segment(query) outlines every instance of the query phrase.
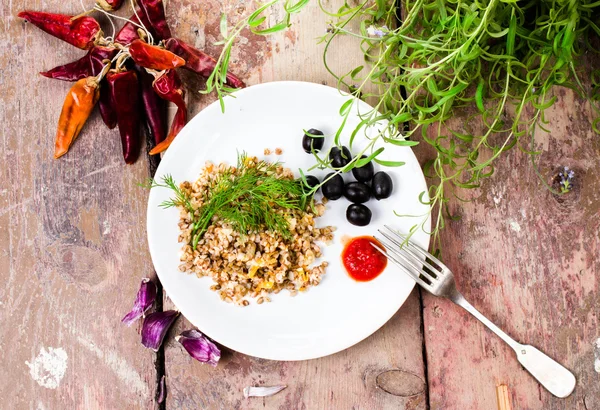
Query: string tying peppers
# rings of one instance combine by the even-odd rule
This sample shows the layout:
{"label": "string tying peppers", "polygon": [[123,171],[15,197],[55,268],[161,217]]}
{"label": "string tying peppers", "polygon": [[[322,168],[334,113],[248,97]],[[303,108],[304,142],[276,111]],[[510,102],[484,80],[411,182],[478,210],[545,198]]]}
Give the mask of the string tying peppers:
{"label": "string tying peppers", "polygon": [[[122,143],[124,160],[128,164],[135,162],[141,149],[140,122],[145,121],[146,129],[155,145],[149,152],[154,155],[166,150],[187,121],[187,111],[184,99],[184,89],[175,69],[182,67],[208,79],[217,64],[214,58],[178,39],[173,38],[166,20],[163,0],[137,0],[137,6],[132,17],[121,28],[113,38],[105,37],[98,22],[93,17],[86,15],[74,16],[42,12],[24,11],[19,16],[49,34],[87,52],[84,56],[74,61],[40,73],[45,77],[65,81],[75,82],[64,101],[56,137],[55,159],[66,153],[81,131],[94,106],[98,104],[101,117],[109,129],[118,127]],[[123,0],[96,0],[97,4],[94,10],[114,11],[122,5]],[[167,134],[165,102],[171,102],[177,106],[177,112]],[[233,88],[241,88],[245,86],[241,79],[227,72],[226,83]]]}
{"label": "string tying peppers", "polygon": [[118,10],[121,6],[123,2],[123,0],[96,0],[96,2],[103,10],[108,11],[113,11]]}

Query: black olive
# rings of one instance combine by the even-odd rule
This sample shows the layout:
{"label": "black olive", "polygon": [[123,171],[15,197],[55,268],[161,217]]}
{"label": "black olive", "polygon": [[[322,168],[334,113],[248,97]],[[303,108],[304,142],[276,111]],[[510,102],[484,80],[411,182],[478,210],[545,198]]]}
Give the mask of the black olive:
{"label": "black olive", "polygon": [[339,147],[334,147],[330,150],[329,157],[331,161],[331,166],[335,168],[341,168],[347,165],[351,161],[352,157],[350,150],[343,145],[341,151]]}
{"label": "black olive", "polygon": [[351,182],[345,185],[344,190],[344,196],[350,201],[354,203],[362,203],[366,202],[370,199],[371,195],[370,188],[364,183],[354,181],[356,182]]}
{"label": "black olive", "polygon": [[319,185],[320,182],[318,178],[312,175],[307,175],[305,176],[306,180],[306,183],[310,189],[311,189]]}
{"label": "black olive", "polygon": [[[373,164],[370,160],[369,162],[361,167],[356,168],[356,167],[352,169],[352,174],[356,180],[362,182],[366,182],[370,181],[373,177],[374,172],[374,168]],[[361,158],[368,158],[364,154]]]}
{"label": "black olive", "polygon": [[310,128],[302,139],[302,145],[303,149],[306,153],[310,153],[314,150],[315,152],[319,152],[322,148],[324,144],[324,137],[314,137],[307,134],[318,135],[324,135],[320,130]]}
{"label": "black olive", "polygon": [[[343,192],[344,184],[342,177],[338,174],[337,174],[323,184],[321,188],[323,194],[327,199],[332,200],[336,200],[341,197]],[[330,173],[323,179],[326,180],[334,174]]]}
{"label": "black olive", "polygon": [[347,209],[346,214],[347,220],[352,224],[358,226],[365,226],[369,224],[371,220],[372,214],[369,208],[362,204],[351,204]]}
{"label": "black olive", "polygon": [[373,177],[371,186],[373,195],[377,200],[384,199],[390,197],[393,189],[393,185],[391,177],[386,173],[382,171],[378,171]]}

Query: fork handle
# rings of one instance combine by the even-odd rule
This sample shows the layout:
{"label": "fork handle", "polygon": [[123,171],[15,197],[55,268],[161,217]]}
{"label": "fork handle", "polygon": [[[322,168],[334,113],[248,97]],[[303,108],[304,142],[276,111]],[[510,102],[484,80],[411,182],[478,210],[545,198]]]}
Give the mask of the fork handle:
{"label": "fork handle", "polygon": [[576,380],[574,375],[567,369],[536,348],[530,345],[525,345],[518,343],[483,315],[464,298],[460,293],[456,292],[450,299],[455,303],[465,309],[495,333],[511,347],[515,351],[519,363],[543,386],[551,393],[559,398],[563,398],[569,396],[575,388]]}

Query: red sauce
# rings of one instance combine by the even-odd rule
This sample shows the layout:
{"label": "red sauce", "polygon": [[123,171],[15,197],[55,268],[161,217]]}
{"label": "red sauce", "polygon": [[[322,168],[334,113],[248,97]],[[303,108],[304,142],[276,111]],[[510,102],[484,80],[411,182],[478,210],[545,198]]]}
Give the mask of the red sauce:
{"label": "red sauce", "polygon": [[369,236],[362,236],[350,239],[347,243],[342,253],[342,261],[345,268],[350,276],[357,281],[365,282],[376,278],[385,268],[387,264],[387,258],[371,245],[371,243],[381,246],[375,239]]}

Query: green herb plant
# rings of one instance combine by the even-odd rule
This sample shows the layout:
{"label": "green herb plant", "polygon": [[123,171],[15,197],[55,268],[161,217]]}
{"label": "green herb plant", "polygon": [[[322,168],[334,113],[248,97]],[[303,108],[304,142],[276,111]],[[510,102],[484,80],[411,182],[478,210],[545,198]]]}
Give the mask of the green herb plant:
{"label": "green herb plant", "polygon": [[[433,179],[428,192],[421,195],[420,200],[436,210],[432,229],[434,249],[440,249],[439,233],[448,217],[448,184],[467,189],[479,188],[483,180],[494,173],[494,160],[515,145],[531,156],[534,164],[537,153],[534,141],[535,129],[547,130],[548,119],[543,113],[557,101],[555,86],[566,87],[589,99],[598,111],[598,74],[591,71],[582,58],[585,51],[596,52],[590,40],[599,36],[600,1],[595,0],[404,0],[400,2],[381,0],[365,0],[354,3],[347,2],[335,12],[328,11],[319,0],[320,8],[332,18],[328,31],[320,40],[325,44],[323,63],[337,81],[339,89],[350,91],[349,99],[340,107],[341,125],[335,136],[335,145],[340,145],[340,138],[348,118],[356,113],[357,99],[375,101],[373,109],[360,113],[361,123],[351,131],[350,144],[357,138],[365,138],[368,130],[377,129],[376,135],[369,134],[367,148],[357,155],[340,173],[363,164],[362,153],[383,165],[392,166],[402,164],[381,162],[378,157],[388,144],[413,145],[421,140],[435,149],[435,158],[427,163],[424,172]],[[334,39],[341,35],[357,37],[365,63],[343,74],[335,73],[328,64],[329,53],[334,52]],[[225,71],[234,39],[247,25],[253,32],[265,19],[259,16],[278,2],[274,0],[257,10],[251,17],[237,25],[233,33],[225,33],[225,46],[214,74],[219,81],[210,81],[206,91],[216,90],[221,101]],[[297,12],[308,2],[300,2],[292,7],[285,1],[286,19],[268,32],[280,31],[288,27],[290,12]],[[315,154],[318,167],[331,168],[329,162]],[[422,222],[414,225],[411,234],[420,227],[426,229],[427,215],[423,215]],[[600,132],[597,119],[592,125],[596,132]],[[456,115],[467,121],[452,121]]]}

